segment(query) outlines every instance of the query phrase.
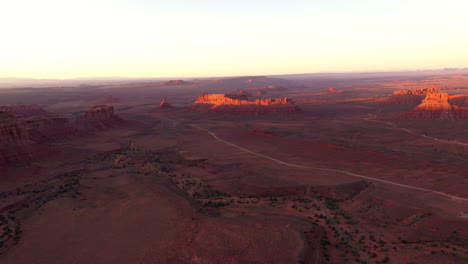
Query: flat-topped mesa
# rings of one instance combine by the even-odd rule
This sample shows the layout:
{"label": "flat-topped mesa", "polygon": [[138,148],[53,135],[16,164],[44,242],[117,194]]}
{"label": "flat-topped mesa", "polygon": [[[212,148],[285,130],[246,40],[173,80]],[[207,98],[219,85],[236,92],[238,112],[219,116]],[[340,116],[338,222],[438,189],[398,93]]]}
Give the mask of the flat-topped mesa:
{"label": "flat-topped mesa", "polygon": [[115,115],[113,106],[103,105],[94,105],[82,116],[77,118],[76,123],[79,127],[84,127],[88,128],[92,127],[100,129],[103,129],[115,126],[121,124],[123,120],[119,116]]}
{"label": "flat-topped mesa", "polygon": [[437,93],[437,91],[435,87],[426,87],[428,88],[414,89],[400,90],[396,91],[388,98],[387,103],[394,104],[412,105],[416,105],[421,104],[422,100],[426,97],[427,94],[433,93]]}
{"label": "flat-topped mesa", "polygon": [[172,80],[164,82],[163,82],[159,85],[164,86],[174,86],[187,85],[192,84],[194,83],[183,81],[185,80]]}
{"label": "flat-topped mesa", "polygon": [[38,105],[36,104],[25,105],[19,104],[17,105],[2,105],[0,106],[0,110],[10,111],[13,115],[20,117],[41,116],[47,115],[50,114]]}
{"label": "flat-topped mesa", "polygon": [[103,120],[110,120],[114,118],[115,117],[114,113],[114,109],[113,106],[101,105],[95,105],[90,108],[85,114],[85,119],[90,120],[98,121]]}
{"label": "flat-topped mesa", "polygon": [[276,105],[292,105],[295,103],[291,99],[287,98],[267,99],[260,99],[252,101],[248,100],[247,96],[243,95],[237,95],[215,94],[205,94],[199,96],[195,103],[198,104],[224,105],[234,105],[232,106],[239,105],[267,106]]}
{"label": "flat-topped mesa", "polygon": [[250,101],[246,95],[240,94],[205,94],[199,96],[195,102],[195,106],[191,108],[192,110],[207,111],[230,114],[245,113],[261,114],[276,113],[292,113],[299,112],[300,110],[291,99],[287,98],[267,99],[261,99]]}

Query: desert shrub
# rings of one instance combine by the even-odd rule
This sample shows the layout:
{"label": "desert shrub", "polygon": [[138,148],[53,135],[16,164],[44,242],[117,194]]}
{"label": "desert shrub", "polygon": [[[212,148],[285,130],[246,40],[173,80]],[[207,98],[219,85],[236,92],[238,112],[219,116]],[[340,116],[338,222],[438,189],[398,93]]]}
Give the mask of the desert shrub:
{"label": "desert shrub", "polygon": [[327,198],[325,203],[327,208],[333,210],[339,209],[338,200],[334,199]]}

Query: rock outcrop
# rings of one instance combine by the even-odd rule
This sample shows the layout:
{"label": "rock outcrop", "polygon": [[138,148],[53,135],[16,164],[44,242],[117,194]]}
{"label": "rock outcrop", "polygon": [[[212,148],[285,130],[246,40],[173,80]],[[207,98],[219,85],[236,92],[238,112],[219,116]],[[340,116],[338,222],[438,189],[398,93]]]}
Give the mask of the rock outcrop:
{"label": "rock outcrop", "polygon": [[454,113],[452,107],[448,101],[449,97],[447,93],[431,91],[432,92],[428,93],[420,105],[419,105],[410,112],[409,115],[413,116],[418,119],[428,120],[447,119],[454,119]]}
{"label": "rock outcrop", "polygon": [[415,89],[401,90],[396,91],[387,99],[387,103],[393,104],[408,105],[417,105],[422,103],[427,94],[432,93],[437,93],[437,91],[434,87],[430,87],[428,88]]}
{"label": "rock outcrop", "polygon": [[195,103],[195,107],[192,109],[199,110],[206,110],[215,112],[234,113],[261,113],[284,112],[288,112],[290,113],[299,111],[299,108],[295,106],[293,101],[287,98],[267,99],[262,99],[250,101],[246,95],[240,94],[231,95],[223,94],[205,94],[199,96]]}
{"label": "rock outcrop", "polygon": [[464,95],[449,96],[447,93],[437,91],[432,88],[428,89],[408,90],[410,95],[418,95],[425,93],[425,96],[421,103],[408,113],[404,114],[403,117],[407,119],[426,120],[461,120],[468,119],[468,107],[465,107],[468,96]]}
{"label": "rock outcrop", "polygon": [[117,126],[124,121],[116,115],[115,115],[113,106],[103,105],[95,105],[90,108],[82,117],[77,118],[76,124],[81,127],[92,127],[100,129]]}
{"label": "rock outcrop", "polygon": [[468,107],[468,95],[462,94],[458,95],[454,95],[449,97],[449,100],[450,104],[457,106],[466,107]]}
{"label": "rock outcrop", "polygon": [[95,105],[90,108],[85,114],[85,118],[88,120],[106,120],[111,119],[114,115],[114,109],[112,106],[102,105]]}
{"label": "rock outcrop", "polygon": [[69,124],[69,120],[67,118],[60,116],[46,116],[44,117],[33,117],[24,119],[23,121],[26,125],[28,129],[42,130],[47,129],[66,126]]}
{"label": "rock outcrop", "polygon": [[0,124],[0,145],[21,145],[28,142],[29,138],[29,136],[27,128],[24,124],[24,123],[17,121],[13,121],[15,122],[11,122]]}
{"label": "rock outcrop", "polygon": [[164,97],[158,107],[160,109],[165,109],[172,108],[172,105],[168,103],[166,99]]}

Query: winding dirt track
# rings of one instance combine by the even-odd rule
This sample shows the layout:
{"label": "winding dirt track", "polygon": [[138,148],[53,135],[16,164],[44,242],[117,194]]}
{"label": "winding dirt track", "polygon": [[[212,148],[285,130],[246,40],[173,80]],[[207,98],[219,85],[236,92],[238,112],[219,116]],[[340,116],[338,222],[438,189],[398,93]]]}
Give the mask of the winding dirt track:
{"label": "winding dirt track", "polygon": [[374,114],[368,114],[372,117],[370,118],[364,118],[364,120],[365,120],[373,122],[381,123],[389,125],[393,128],[412,134],[426,138],[432,140],[439,141],[447,143],[465,146],[468,146],[468,143],[466,143],[454,140],[446,140],[428,136],[423,134],[420,134],[410,130],[403,128],[399,127],[395,124],[391,122],[383,121],[374,119],[378,117]]}
{"label": "winding dirt track", "polygon": [[195,124],[190,125],[194,127],[204,131],[208,133],[213,137],[218,140],[224,143],[254,155],[262,157],[279,163],[287,166],[299,168],[303,168],[317,170],[325,171],[336,172],[348,175],[373,181],[380,182],[396,186],[423,191],[430,192],[451,198],[451,199],[461,201],[467,201],[468,203],[468,198],[464,198],[433,190],[399,183],[393,182],[371,177],[345,171],[341,170],[326,168],[315,167],[302,165],[294,164],[283,161],[261,154],[252,151],[244,148],[228,141],[222,139],[217,136],[212,132]]}

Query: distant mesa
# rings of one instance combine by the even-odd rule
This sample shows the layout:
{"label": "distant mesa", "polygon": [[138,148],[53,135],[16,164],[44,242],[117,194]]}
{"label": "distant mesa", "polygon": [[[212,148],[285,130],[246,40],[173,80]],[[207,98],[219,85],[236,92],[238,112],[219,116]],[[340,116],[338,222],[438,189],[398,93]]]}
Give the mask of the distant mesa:
{"label": "distant mesa", "polygon": [[300,111],[300,110],[291,99],[287,98],[267,99],[261,99],[250,101],[245,94],[204,94],[199,96],[195,102],[195,106],[191,109],[199,110],[203,110],[215,112],[232,113],[269,113],[282,112],[291,113]]}
{"label": "distant mesa", "polygon": [[269,86],[251,87],[247,88],[248,91],[253,92],[259,92],[276,91],[284,91],[288,90],[286,87],[274,85],[267,85]]}
{"label": "distant mesa", "polygon": [[251,96],[251,93],[245,90],[236,89],[234,90],[228,94],[234,95],[239,94],[237,95],[242,95]]}
{"label": "distant mesa", "polygon": [[341,93],[344,91],[339,90],[335,90],[335,88],[333,87],[328,88],[328,93]]}
{"label": "distant mesa", "polygon": [[163,82],[159,85],[164,86],[178,86],[194,84],[193,82],[187,82],[183,80],[171,80],[169,81]]}

